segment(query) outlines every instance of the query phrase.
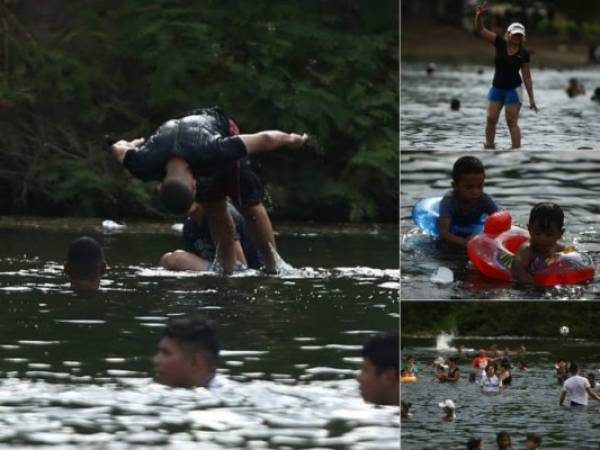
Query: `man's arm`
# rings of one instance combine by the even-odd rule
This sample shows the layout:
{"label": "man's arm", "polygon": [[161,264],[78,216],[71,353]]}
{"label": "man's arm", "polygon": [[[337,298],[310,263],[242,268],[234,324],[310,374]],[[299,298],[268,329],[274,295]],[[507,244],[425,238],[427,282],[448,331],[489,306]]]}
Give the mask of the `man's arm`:
{"label": "man's arm", "polygon": [[595,391],[590,388],[592,387],[586,387],[586,392],[587,390],[588,395],[596,400],[600,401],[600,395],[598,395]]}
{"label": "man's arm", "polygon": [[530,263],[533,258],[533,255],[528,245],[525,244],[515,253],[511,267],[511,271],[513,279],[513,281],[516,281],[529,284],[534,284],[534,279],[532,275],[526,270]]}
{"label": "man's arm", "polygon": [[559,406],[563,406],[564,401],[566,396],[566,391],[562,389],[559,402]]}
{"label": "man's arm", "polygon": [[305,134],[301,135],[293,133],[287,133],[275,130],[270,130],[252,134],[242,134],[235,136],[241,139],[245,146],[249,155],[256,153],[271,151],[283,146],[288,146],[294,148],[298,148],[304,144],[308,136]]}

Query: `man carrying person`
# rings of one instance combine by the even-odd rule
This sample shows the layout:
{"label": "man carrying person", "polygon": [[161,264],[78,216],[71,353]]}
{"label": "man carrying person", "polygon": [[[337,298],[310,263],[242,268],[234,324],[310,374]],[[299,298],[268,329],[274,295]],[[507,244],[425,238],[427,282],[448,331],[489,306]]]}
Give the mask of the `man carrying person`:
{"label": "man carrying person", "polygon": [[195,198],[203,207],[207,215],[211,233],[217,245],[217,259],[224,273],[231,273],[235,266],[234,225],[227,208],[227,195],[240,206],[251,235],[264,258],[267,272],[272,273],[276,272],[276,247],[270,220],[262,201],[263,188],[250,166],[248,156],[262,152],[272,151],[285,146],[295,148],[303,146],[308,136],[272,130],[249,134],[240,134],[236,124],[219,108],[207,108],[192,111],[188,116],[167,121],[147,140],[140,138],[130,141],[120,140],[111,146],[113,156],[129,170],[132,175],[145,181],[161,181],[160,196],[166,208],[177,214],[189,213]]}

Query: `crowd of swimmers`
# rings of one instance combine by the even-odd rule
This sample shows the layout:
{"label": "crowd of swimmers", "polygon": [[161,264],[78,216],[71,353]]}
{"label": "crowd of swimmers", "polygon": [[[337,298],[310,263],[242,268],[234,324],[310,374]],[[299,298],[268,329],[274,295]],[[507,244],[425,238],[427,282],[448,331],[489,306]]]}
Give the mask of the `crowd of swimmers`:
{"label": "crowd of swimmers", "polygon": [[[512,385],[512,370],[525,373],[528,369],[524,359],[527,354],[527,348],[523,346],[515,350],[507,348],[503,350],[498,349],[497,345],[493,344],[489,349],[480,348],[475,357],[471,358],[470,365],[473,369],[468,376],[468,382],[475,383],[479,377],[479,389],[482,394],[495,395],[501,394]],[[557,382],[561,387],[558,402],[560,407],[567,406],[564,400],[569,399],[568,407],[576,408],[587,407],[590,398],[600,401],[600,395],[593,389],[596,383],[594,373],[581,370],[575,362],[569,362],[566,358],[560,357],[555,364],[555,374]],[[433,361],[431,369],[435,372],[431,382],[444,383],[458,383],[462,378],[461,370],[458,365],[461,358],[466,357],[465,347],[461,345],[458,350],[458,355],[446,358],[436,357]],[[437,404],[443,411],[441,419],[445,421],[452,421],[457,420],[457,406],[454,400],[448,399]],[[407,355],[401,371],[401,376],[406,376],[410,374],[416,377],[421,371],[417,366],[414,355]],[[533,433],[526,436],[526,448],[531,450],[540,448],[541,438]],[[498,433],[497,445],[499,449],[511,449],[510,437],[506,432]],[[401,417],[406,419],[414,415],[410,412],[412,404],[406,400],[401,400]],[[483,449],[483,440],[472,437],[467,444],[467,449]],[[515,358],[517,363],[512,363]]]}
{"label": "crowd of swimmers", "polygon": [[[483,214],[489,215],[499,211],[499,207],[491,196],[484,192],[485,178],[485,169],[482,162],[474,156],[464,156],[457,159],[453,165],[451,189],[442,198],[439,209],[439,235],[441,241],[452,245],[465,246],[470,239],[474,237],[470,227],[479,222]],[[533,284],[533,277],[532,273],[537,264],[557,252],[574,249],[564,245],[559,242],[564,232],[564,212],[560,206],[551,202],[542,202],[533,206],[530,213],[527,227],[530,235],[530,240],[519,247],[514,257],[511,268],[513,280],[523,283]],[[461,234],[460,230],[467,230],[467,234]]]}
{"label": "crowd of swimmers", "polygon": [[[495,47],[494,72],[492,84],[487,94],[487,102],[484,149],[495,149],[496,128],[503,108],[505,112],[505,116],[510,135],[512,148],[517,149],[521,147],[521,130],[518,122],[523,100],[523,83],[529,98],[529,108],[538,113],[538,107],[535,100],[531,70],[531,54],[524,46],[526,39],[526,30],[522,23],[514,22],[509,25],[503,35],[495,32],[485,27],[482,17],[489,8],[485,3],[477,6],[474,21],[474,34]],[[567,95],[572,98],[585,94],[585,89],[582,83],[575,78],[571,78],[566,89]],[[450,109],[457,112],[460,108],[460,102],[459,98],[453,98],[450,103]],[[434,62],[426,65],[426,72],[428,76],[433,76],[437,68]],[[591,99],[600,103],[600,87],[597,86]],[[483,69],[479,68],[476,73],[483,74]]]}

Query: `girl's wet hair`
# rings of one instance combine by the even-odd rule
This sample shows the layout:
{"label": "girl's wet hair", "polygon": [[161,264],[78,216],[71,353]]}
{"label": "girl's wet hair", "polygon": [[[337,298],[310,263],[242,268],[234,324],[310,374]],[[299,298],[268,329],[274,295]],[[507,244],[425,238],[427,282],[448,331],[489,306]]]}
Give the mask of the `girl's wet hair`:
{"label": "girl's wet hair", "polygon": [[535,205],[530,212],[529,225],[536,223],[544,229],[549,228],[552,223],[562,230],[564,223],[564,214],[561,208],[557,204],[549,202],[543,202]]}
{"label": "girl's wet hair", "polygon": [[459,181],[461,177],[467,174],[481,174],[485,175],[485,171],[484,167],[482,163],[478,158],[471,156],[463,156],[457,160],[454,164],[452,172],[453,181],[455,182]]}

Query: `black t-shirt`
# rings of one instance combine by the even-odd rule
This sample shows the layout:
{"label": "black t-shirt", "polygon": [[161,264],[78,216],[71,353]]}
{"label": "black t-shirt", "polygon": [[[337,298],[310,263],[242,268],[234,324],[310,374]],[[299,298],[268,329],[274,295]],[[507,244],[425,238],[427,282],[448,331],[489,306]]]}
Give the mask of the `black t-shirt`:
{"label": "black t-shirt", "polygon": [[514,55],[508,55],[507,50],[507,42],[501,36],[496,35],[494,45],[496,49],[495,64],[495,72],[493,80],[493,86],[500,89],[513,89],[521,85],[522,81],[519,72],[523,63],[530,63],[530,53],[522,47]]}
{"label": "black t-shirt", "polygon": [[145,181],[155,180],[160,181],[165,177],[165,165],[172,157],[181,157],[189,163],[195,176],[209,176],[225,170],[239,160],[247,156],[246,147],[239,137],[229,137],[229,118],[220,108],[208,108],[193,111],[191,115],[169,121],[163,124],[145,143],[140,149],[127,151],[123,163],[132,175]]}

